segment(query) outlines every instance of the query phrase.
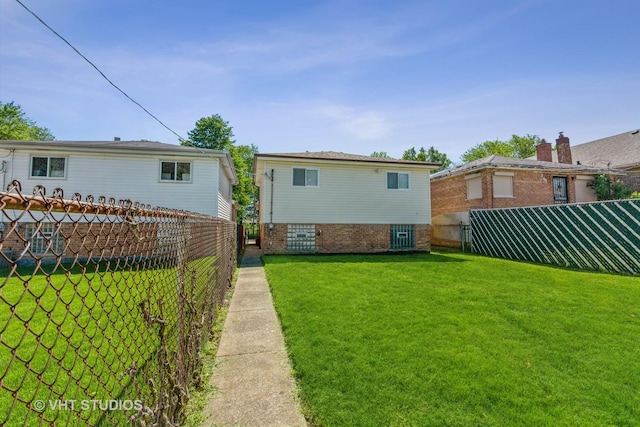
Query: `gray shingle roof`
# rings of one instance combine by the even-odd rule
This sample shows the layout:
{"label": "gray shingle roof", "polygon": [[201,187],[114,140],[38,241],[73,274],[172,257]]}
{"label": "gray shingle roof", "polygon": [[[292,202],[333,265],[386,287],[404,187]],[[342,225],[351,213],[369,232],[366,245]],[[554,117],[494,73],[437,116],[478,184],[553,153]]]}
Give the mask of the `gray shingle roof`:
{"label": "gray shingle roof", "polygon": [[611,168],[623,168],[635,165],[640,164],[640,131],[636,130],[631,132],[627,132],[609,137],[577,145],[571,147],[572,153],[572,158],[574,162],[580,161],[581,165],[586,165],[606,167],[609,163]]}
{"label": "gray shingle roof", "polygon": [[360,162],[387,163],[412,164],[424,166],[426,165],[439,167],[440,163],[435,163],[387,158],[382,158],[331,151],[322,151],[318,152],[281,153],[259,153],[255,155],[258,157],[286,158],[310,159],[325,160],[336,160]]}
{"label": "gray shingle roof", "polygon": [[[183,152],[190,152],[202,149],[191,147],[145,140],[131,141],[67,141],[63,140],[43,141],[14,141],[4,140],[0,142],[4,145],[11,143],[18,145],[34,145],[69,148],[92,148],[115,149],[122,148],[126,149],[157,150]],[[203,150],[214,152],[217,150]]]}
{"label": "gray shingle roof", "polygon": [[525,159],[505,157],[493,155],[484,158],[475,160],[456,167],[452,168],[436,173],[431,176],[432,180],[442,179],[451,176],[477,171],[488,168],[499,169],[521,169],[547,171],[555,171],[567,173],[592,174],[606,173],[613,174],[626,174],[621,170],[612,170],[606,167],[595,167],[580,165],[573,165],[554,162],[545,162],[532,159]]}

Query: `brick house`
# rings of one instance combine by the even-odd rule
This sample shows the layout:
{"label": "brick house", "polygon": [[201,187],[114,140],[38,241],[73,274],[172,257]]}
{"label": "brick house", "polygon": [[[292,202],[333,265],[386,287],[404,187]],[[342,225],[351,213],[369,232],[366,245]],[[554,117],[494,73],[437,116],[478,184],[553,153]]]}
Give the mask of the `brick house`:
{"label": "brick house", "polygon": [[[626,171],[628,173],[618,178],[635,191],[640,191],[640,129],[572,146],[571,147],[571,158],[574,164],[589,166],[596,166],[605,169],[617,169]],[[555,151],[551,153],[551,161],[558,162],[558,153]]]}
{"label": "brick house", "polygon": [[469,209],[474,208],[484,209],[547,205],[563,203],[588,202],[596,200],[595,192],[589,186],[594,176],[605,172],[617,175],[625,175],[624,171],[599,167],[573,164],[569,139],[561,134],[556,141],[556,151],[559,162],[552,162],[552,145],[544,141],[537,146],[537,159],[525,159],[502,157],[494,155],[473,161],[451,169],[439,172],[431,176],[432,212],[432,245],[458,247],[461,243],[461,224],[469,224]]}
{"label": "brick house", "polygon": [[400,250],[430,251],[431,200],[429,174],[440,165],[432,163],[378,158],[329,151],[274,154],[256,154],[254,164],[254,182],[259,188],[259,241],[263,253],[361,253]]}

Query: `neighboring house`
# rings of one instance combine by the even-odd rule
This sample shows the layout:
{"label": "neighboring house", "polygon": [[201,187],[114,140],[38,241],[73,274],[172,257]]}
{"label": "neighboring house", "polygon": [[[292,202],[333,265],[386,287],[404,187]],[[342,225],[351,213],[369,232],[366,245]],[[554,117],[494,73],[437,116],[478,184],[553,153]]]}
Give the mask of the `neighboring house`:
{"label": "neighboring house", "polygon": [[[232,187],[237,181],[230,153],[147,141],[116,141],[20,141],[0,140],[0,167],[3,189],[14,180],[20,181],[23,195],[31,195],[36,184],[45,186],[47,196],[52,196],[56,188],[62,189],[64,199],[71,200],[75,192],[79,193],[83,202],[90,194],[96,203],[101,196],[115,199],[116,203],[126,199],[146,205],[187,211],[233,220]],[[19,226],[9,229],[5,223],[12,217],[6,215],[0,225],[0,248],[4,256],[0,260],[16,260],[20,264],[32,262],[34,258],[41,258],[48,263],[60,256],[63,260],[97,255],[83,241],[81,236],[89,226],[85,217],[69,215],[60,227],[49,217],[34,212],[20,217]],[[134,256],[137,246],[131,232],[119,237],[120,227],[98,227],[93,230],[93,240],[100,240],[111,253]],[[175,243],[175,232],[169,223],[159,223],[156,252],[160,254]],[[69,218],[79,222],[75,225],[68,225]],[[43,221],[38,226],[34,221]]]}
{"label": "neighboring house", "polygon": [[264,253],[290,253],[311,252],[326,253],[365,252],[381,252],[397,250],[430,250],[430,232],[431,216],[429,175],[439,164],[379,158],[334,152],[304,152],[277,154],[256,154],[254,163],[255,173],[254,180],[259,189],[260,246]]}
{"label": "neighboring house", "polygon": [[490,209],[596,201],[595,193],[589,185],[595,175],[606,173],[617,175],[625,175],[625,171],[600,167],[571,164],[571,150],[569,146],[569,139],[562,135],[556,140],[557,152],[561,162],[550,162],[552,150],[551,144],[543,142],[537,146],[538,160],[491,156],[473,161],[454,168],[439,172],[431,176],[432,210],[432,244],[440,246],[460,246],[463,236],[460,225],[469,224],[469,209],[474,208]]}
{"label": "neighboring house", "polygon": [[231,220],[233,216],[232,207],[232,186],[238,181],[230,155],[226,152],[148,141],[121,141],[117,139],[113,141],[22,141],[0,140],[0,162],[4,189],[14,179],[20,180],[24,193],[30,194],[35,185],[43,185],[50,196],[55,188],[62,188],[66,199],[79,192],[84,199],[87,195],[112,197],[116,199],[128,199],[148,205],[185,210]]}
{"label": "neighboring house", "polygon": [[[619,177],[625,184],[636,191],[640,191],[640,130],[635,130],[577,145],[571,146],[571,159],[573,164],[600,167],[604,169],[618,169],[627,171],[627,175]],[[558,154],[555,150],[552,154],[552,161],[558,162]]]}

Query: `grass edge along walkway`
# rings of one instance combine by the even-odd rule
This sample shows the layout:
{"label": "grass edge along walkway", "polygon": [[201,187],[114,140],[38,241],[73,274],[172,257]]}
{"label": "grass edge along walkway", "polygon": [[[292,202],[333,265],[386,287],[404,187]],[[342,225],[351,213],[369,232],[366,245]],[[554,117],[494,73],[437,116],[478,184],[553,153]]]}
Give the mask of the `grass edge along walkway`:
{"label": "grass edge along walkway", "polygon": [[640,279],[634,277],[577,271],[466,254],[424,254],[376,255],[265,256],[265,267],[282,325],[307,416],[318,425],[640,425],[640,396],[637,392],[640,374]]}

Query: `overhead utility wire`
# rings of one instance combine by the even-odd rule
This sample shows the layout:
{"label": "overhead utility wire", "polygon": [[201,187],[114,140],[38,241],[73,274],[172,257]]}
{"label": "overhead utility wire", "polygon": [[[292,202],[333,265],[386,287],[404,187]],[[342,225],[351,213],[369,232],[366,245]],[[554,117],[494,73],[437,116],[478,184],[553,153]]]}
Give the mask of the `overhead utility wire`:
{"label": "overhead utility wire", "polygon": [[86,57],[75,47],[68,41],[51,27],[19,0],[16,0],[20,5],[30,13],[47,28],[63,41],[88,63],[110,84],[132,102],[138,106],[164,127],[175,135],[181,140],[185,140],[185,139],[164,123],[157,117],[149,111],[143,106],[132,98],[114,83],[92,62]]}

